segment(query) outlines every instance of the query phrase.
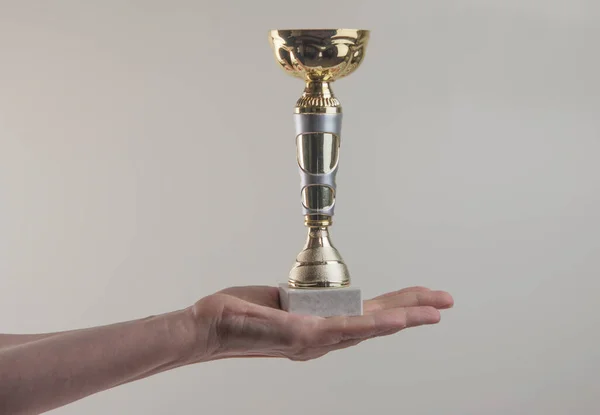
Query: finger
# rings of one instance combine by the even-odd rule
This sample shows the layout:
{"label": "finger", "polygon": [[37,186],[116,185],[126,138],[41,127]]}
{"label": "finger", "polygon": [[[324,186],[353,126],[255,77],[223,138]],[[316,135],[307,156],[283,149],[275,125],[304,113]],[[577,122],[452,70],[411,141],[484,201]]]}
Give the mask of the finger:
{"label": "finger", "polygon": [[279,297],[279,290],[277,287],[267,286],[242,286],[240,287],[231,287],[220,291],[219,293],[230,295],[252,303],[260,305],[278,309],[280,308]]}
{"label": "finger", "polygon": [[423,292],[430,291],[430,289],[426,287],[418,286],[412,286],[414,287],[409,287],[394,291],[386,293],[383,294],[373,298],[374,299],[380,299],[408,292]]}
{"label": "finger", "polygon": [[444,309],[452,307],[454,302],[452,297],[449,293],[442,291],[431,291],[416,291],[399,293],[381,298],[376,298],[365,302],[364,307],[365,313],[369,313],[392,308],[422,306],[430,306],[439,309]]}
{"label": "finger", "polygon": [[414,310],[407,314],[407,325],[396,325],[389,330],[385,330],[371,336],[359,338],[343,340],[337,343],[330,344],[312,349],[300,360],[307,360],[317,358],[333,351],[340,350],[355,346],[369,339],[373,338],[386,336],[394,334],[405,328],[426,324],[434,324],[439,321],[439,312],[434,309],[432,310],[415,310],[418,312],[414,314]]}
{"label": "finger", "polygon": [[330,343],[331,344],[343,341],[357,339],[365,339],[377,336],[387,332],[396,332],[406,328],[429,324],[437,324],[440,320],[440,314],[438,310],[433,307],[427,306],[420,306],[416,307],[387,309],[377,312],[360,316],[348,317],[334,317],[321,320],[316,329],[324,335],[330,336],[338,341]]}

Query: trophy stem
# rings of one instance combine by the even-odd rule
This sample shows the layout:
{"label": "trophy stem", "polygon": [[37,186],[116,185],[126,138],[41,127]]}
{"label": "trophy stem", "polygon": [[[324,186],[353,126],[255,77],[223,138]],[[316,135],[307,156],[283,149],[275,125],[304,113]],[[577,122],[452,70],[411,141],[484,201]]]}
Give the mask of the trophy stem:
{"label": "trophy stem", "polygon": [[296,113],[341,113],[341,106],[339,101],[334,95],[329,81],[313,80],[308,80],[306,84],[303,95],[296,103]]}
{"label": "trophy stem", "polygon": [[333,221],[331,216],[323,215],[305,215],[305,223],[304,221],[305,226],[310,227],[326,227],[331,226]]}

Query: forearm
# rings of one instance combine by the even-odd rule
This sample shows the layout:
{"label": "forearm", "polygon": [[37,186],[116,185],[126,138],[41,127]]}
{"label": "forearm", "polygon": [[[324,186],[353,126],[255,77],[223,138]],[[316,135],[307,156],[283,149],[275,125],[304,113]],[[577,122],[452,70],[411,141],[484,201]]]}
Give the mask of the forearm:
{"label": "forearm", "polygon": [[196,324],[192,315],[187,309],[177,312],[124,323],[39,337],[17,345],[0,349],[0,413],[23,414],[40,413],[124,383],[202,359],[193,354],[200,328]]}
{"label": "forearm", "polygon": [[64,334],[69,332],[56,332],[54,333],[26,334],[0,334],[0,354],[2,351],[2,349],[8,348],[39,340],[53,336]]}

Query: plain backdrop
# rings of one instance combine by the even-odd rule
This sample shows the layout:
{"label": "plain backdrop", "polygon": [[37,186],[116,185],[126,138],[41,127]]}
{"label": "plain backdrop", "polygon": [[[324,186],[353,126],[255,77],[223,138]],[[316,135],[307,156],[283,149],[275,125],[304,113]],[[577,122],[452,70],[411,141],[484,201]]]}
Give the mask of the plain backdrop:
{"label": "plain backdrop", "polygon": [[440,326],[414,329],[305,363],[261,359],[221,361],[183,368],[98,394],[58,410],[54,414],[353,414],[376,413],[425,414],[600,414],[600,359],[598,302],[600,285],[600,4],[596,1],[299,1],[0,1],[0,331],[18,333],[58,331],[139,318],[188,306],[203,296],[230,285],[277,284],[284,281],[304,241],[291,111],[304,86],[277,67],[266,36],[269,28],[361,28],[373,30],[364,65],[333,87],[345,110],[335,223],[331,235],[366,297],[416,284],[449,291],[455,296],[456,308],[443,313]]}

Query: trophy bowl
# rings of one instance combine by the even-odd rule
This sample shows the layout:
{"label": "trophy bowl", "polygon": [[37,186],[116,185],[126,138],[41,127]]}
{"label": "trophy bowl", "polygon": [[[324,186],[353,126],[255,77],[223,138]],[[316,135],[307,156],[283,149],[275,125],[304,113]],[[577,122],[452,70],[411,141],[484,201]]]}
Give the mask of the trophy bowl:
{"label": "trophy bowl", "polygon": [[295,29],[291,30],[270,30],[269,39],[277,61],[284,70],[291,75],[309,81],[332,82],[348,75],[357,69],[363,60],[369,37],[369,30],[347,29]]}

